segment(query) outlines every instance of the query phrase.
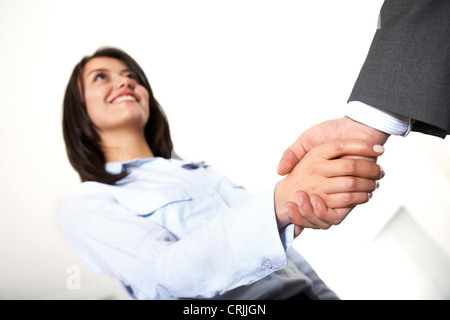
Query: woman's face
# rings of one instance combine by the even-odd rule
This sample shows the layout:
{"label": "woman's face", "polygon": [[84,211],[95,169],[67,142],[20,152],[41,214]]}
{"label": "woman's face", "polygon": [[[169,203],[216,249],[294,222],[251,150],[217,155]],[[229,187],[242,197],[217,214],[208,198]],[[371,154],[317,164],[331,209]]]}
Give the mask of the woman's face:
{"label": "woman's face", "polygon": [[85,100],[88,115],[92,122],[102,131],[128,129],[136,129],[140,130],[144,128],[149,118],[149,94],[145,87],[139,84],[136,75],[120,60],[108,57],[96,57],[88,61],[83,70],[83,76]]}

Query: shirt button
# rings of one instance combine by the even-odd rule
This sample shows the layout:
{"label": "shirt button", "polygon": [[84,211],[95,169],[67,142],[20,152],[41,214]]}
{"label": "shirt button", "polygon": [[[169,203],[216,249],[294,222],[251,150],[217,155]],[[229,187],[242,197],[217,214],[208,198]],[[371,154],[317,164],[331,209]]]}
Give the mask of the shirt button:
{"label": "shirt button", "polygon": [[271,269],[273,268],[273,264],[270,262],[272,261],[266,260],[263,262],[263,267],[266,269]]}

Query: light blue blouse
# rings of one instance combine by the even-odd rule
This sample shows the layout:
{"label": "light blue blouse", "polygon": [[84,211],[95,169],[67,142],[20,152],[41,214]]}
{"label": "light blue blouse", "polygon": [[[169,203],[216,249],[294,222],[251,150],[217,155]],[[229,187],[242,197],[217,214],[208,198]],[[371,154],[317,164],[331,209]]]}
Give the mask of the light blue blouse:
{"label": "light blue blouse", "polygon": [[170,299],[193,298],[236,299],[285,299],[303,290],[311,290],[324,300],[338,298],[321,280],[301,255],[292,248],[293,232],[292,224],[279,233],[274,212],[273,189],[252,196],[245,189],[229,180],[210,166],[194,164],[179,160],[155,157],[120,163],[107,163],[106,169],[114,174],[126,169],[130,174],[115,185],[110,185],[94,182],[84,182],[73,189],[64,199],[59,215],[61,226],[69,242],[79,257],[92,272],[107,274],[116,279],[127,289],[131,296],[137,299]]}

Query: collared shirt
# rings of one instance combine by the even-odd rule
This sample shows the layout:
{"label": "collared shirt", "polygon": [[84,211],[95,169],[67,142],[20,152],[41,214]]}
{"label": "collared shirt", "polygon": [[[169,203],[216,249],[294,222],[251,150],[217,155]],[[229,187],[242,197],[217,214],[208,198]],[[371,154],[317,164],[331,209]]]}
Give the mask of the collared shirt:
{"label": "collared shirt", "polygon": [[210,298],[221,299],[285,299],[304,290],[311,290],[322,299],[336,299],[336,295],[324,284],[306,261],[292,246],[293,238],[293,225],[278,231],[274,210],[273,189],[252,196],[245,189],[226,178],[212,167],[173,159],[156,158],[138,159],[123,163],[107,163],[106,168],[110,173],[117,173],[125,169],[130,174],[112,186],[96,182],[85,182],[76,187],[65,197],[60,212],[60,223],[69,242],[79,257],[92,272],[107,274],[118,280],[135,299],[146,299]]}
{"label": "collared shirt", "polygon": [[414,121],[413,119],[394,114],[374,107],[358,101],[350,101],[346,106],[345,111],[345,115],[354,120],[364,124],[373,128],[391,135],[406,136],[410,133]]}

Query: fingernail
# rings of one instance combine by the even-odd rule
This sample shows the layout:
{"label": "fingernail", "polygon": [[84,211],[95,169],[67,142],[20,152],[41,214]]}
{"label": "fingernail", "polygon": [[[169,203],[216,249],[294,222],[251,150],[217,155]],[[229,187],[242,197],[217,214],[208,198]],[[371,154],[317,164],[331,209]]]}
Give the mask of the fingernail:
{"label": "fingernail", "polygon": [[380,185],[379,181],[376,181],[376,184],[375,189],[377,189],[381,186]]}
{"label": "fingernail", "polygon": [[373,197],[373,193],[368,193],[368,200],[369,200]]}
{"label": "fingernail", "polygon": [[383,146],[379,145],[374,145],[373,150],[378,153],[384,153],[385,150]]}
{"label": "fingernail", "polygon": [[385,172],[383,168],[381,166],[380,168],[381,172],[381,176],[380,179],[384,177],[385,176]]}

